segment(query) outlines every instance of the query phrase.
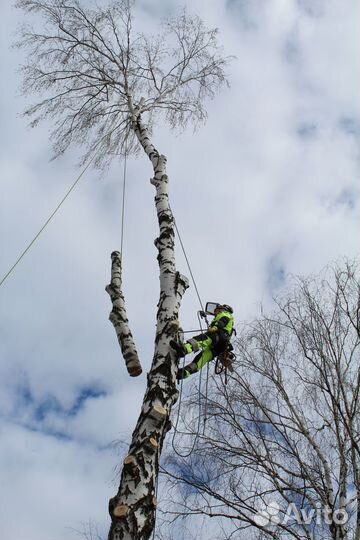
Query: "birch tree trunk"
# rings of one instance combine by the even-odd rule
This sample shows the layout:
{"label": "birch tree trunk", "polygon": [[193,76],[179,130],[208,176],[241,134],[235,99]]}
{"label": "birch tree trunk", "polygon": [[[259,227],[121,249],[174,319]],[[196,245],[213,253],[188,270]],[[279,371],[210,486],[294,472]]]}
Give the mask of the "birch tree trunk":
{"label": "birch tree trunk", "polygon": [[160,272],[160,296],[158,304],[154,357],[148,377],[148,384],[139,418],[133,434],[128,454],[125,459],[118,494],[109,501],[109,512],[112,520],[108,540],[146,540],[150,537],[154,527],[156,506],[156,489],[160,456],[165,435],[171,429],[170,414],[172,406],[177,399],[176,378],[178,360],[169,347],[169,341],[176,333],[178,326],[178,315],[181,299],[188,286],[188,280],[176,271],[174,251],[174,219],[169,205],[168,182],[166,171],[166,158],[157,151],[150,141],[148,130],[143,124],[139,113],[133,113],[133,128],[142,147],[152,163],[155,176],[150,180],[156,189],[155,202],[159,226],[159,237],[154,241],[158,251],[158,260]]}
{"label": "birch tree trunk", "polygon": [[[26,95],[41,92],[41,98],[24,112],[32,119],[32,125],[49,118],[55,121],[52,136],[56,157],[61,156],[75,141],[85,146],[84,163],[91,158],[97,167],[109,165],[115,155],[129,155],[138,149],[137,139],[152,163],[154,174],[152,182],[156,190],[155,202],[160,231],[156,243],[160,272],[160,296],[158,306],[154,357],[148,377],[148,385],[140,415],[125,462],[117,495],[110,502],[109,509],[112,521],[108,539],[148,539],[153,528],[156,502],[154,498],[160,454],[165,434],[170,427],[170,412],[177,395],[176,386],[177,359],[169,349],[169,342],[178,329],[178,313],[181,300],[189,282],[176,271],[174,252],[174,222],[169,203],[165,156],[159,154],[150,141],[148,131],[142,123],[140,113],[148,113],[150,127],[158,117],[169,123],[172,128],[198,125],[206,119],[205,98],[213,98],[222,86],[227,85],[226,67],[231,58],[225,57],[217,39],[218,29],[207,29],[199,17],[188,15],[185,10],[165,21],[155,38],[134,30],[132,12],[134,1],[123,0],[95,3],[90,7],[80,0],[16,0],[16,5],[29,15],[36,16],[34,27],[30,24],[24,25],[17,45],[27,51],[28,56],[23,68],[23,88]],[[113,253],[111,282],[107,289],[113,305],[110,319],[114,326],[129,374],[134,377],[141,373],[141,366],[129,326],[121,286],[121,260],[118,253]],[[129,128],[134,130],[129,138]]]}

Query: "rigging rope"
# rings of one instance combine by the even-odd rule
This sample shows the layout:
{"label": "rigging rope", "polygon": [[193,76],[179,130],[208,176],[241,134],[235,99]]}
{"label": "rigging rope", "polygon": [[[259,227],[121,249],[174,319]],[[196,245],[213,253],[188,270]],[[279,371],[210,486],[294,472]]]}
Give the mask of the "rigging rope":
{"label": "rigging rope", "polygon": [[[179,399],[177,417],[174,427],[174,433],[172,439],[172,447],[174,451],[179,457],[186,458],[190,456],[194,450],[200,433],[201,417],[201,389],[202,369],[201,367],[199,376],[198,399],[198,423],[193,444],[189,452],[182,454],[175,448],[175,438],[177,434],[186,435],[186,433],[178,431],[178,426],[180,415],[182,398],[183,388],[183,379],[181,379],[179,394]],[[184,244],[171,207],[169,202],[169,208],[173,216],[175,229],[181,246],[188,269],[195,289],[202,312],[205,312],[204,306],[196,282]],[[209,368],[209,363],[207,364],[206,383],[204,431],[205,431],[206,418],[207,412],[208,390]],[[201,335],[204,331],[202,325],[201,318],[198,311],[198,317]],[[185,356],[183,362],[183,368],[185,365]],[[208,327],[207,319],[205,319],[207,326]],[[189,332],[196,332],[194,331],[186,331]],[[204,355],[204,350],[202,352]]]}
{"label": "rigging rope", "polygon": [[123,253],[124,233],[124,226],[125,204],[126,187],[127,169],[127,162],[128,148],[127,141],[130,129],[130,125],[125,136],[124,151],[124,155],[123,178],[122,201],[121,227],[121,246],[120,248],[121,258],[123,258]]}
{"label": "rigging rope", "polygon": [[202,311],[205,311],[196,282],[194,277],[188,257],[177,225],[172,209],[169,202],[169,208],[172,214],[174,220],[174,224],[177,235],[184,255],[189,271],[192,280]]}
{"label": "rigging rope", "polygon": [[[180,415],[182,399],[183,385],[183,379],[181,379],[179,395],[179,400],[177,414],[177,418],[174,427],[174,431],[172,439],[172,447],[175,453],[179,457],[184,458],[188,458],[193,453],[198,439],[200,435],[201,415],[201,388],[202,372],[203,368],[201,368],[199,375],[198,400],[198,418],[197,427],[194,438],[192,446],[189,451],[185,454],[180,453],[177,449],[175,445],[175,439],[177,434],[184,435],[189,435],[189,433],[183,432],[178,430],[178,426]],[[201,333],[203,333],[201,318],[198,311],[198,316],[199,324],[201,329]],[[206,392],[207,393],[208,378],[209,374],[209,369],[207,369]],[[185,356],[183,362],[183,368],[185,364]],[[201,353],[204,354],[204,348]]]}
{"label": "rigging rope", "polygon": [[205,394],[204,414],[203,427],[203,433],[201,434],[205,435],[206,424],[208,417],[208,393],[209,373],[209,365],[210,363],[208,362],[206,367],[207,367],[206,381]]}
{"label": "rigging rope", "polygon": [[3,277],[0,282],[0,288],[6,280],[15,269],[25,255],[30,249],[47,226],[61,207],[65,201],[74,189],[92,162],[95,157],[95,155],[89,162],[75,181],[71,186],[55,209],[48,218],[35,236],[32,240],[20,255],[16,261],[6,274]]}
{"label": "rigging rope", "polygon": [[[31,241],[19,256],[15,262],[5,275],[2,278],[0,282],[0,288],[15,269],[20,262],[26,254],[31,248],[44,230],[50,222],[54,217],[79,182],[98,154],[95,152],[93,156],[90,160],[65,194],[59,203],[40,229]],[[103,140],[106,136],[107,137],[112,134],[119,126],[117,126],[107,133],[95,144],[94,149],[95,150]]]}

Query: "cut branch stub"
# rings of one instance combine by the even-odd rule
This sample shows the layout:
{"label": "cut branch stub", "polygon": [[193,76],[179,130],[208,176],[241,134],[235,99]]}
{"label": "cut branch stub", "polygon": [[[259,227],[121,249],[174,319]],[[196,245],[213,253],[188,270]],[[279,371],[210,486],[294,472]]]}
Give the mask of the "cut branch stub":
{"label": "cut branch stub", "polygon": [[123,463],[125,468],[126,467],[132,468],[135,467],[137,465],[137,461],[134,455],[129,454],[124,460]]}
{"label": "cut branch stub", "polygon": [[163,421],[167,415],[167,410],[163,407],[160,405],[156,404],[150,411],[149,413],[151,417],[159,422]]}
{"label": "cut branch stub", "polygon": [[175,335],[179,332],[181,331],[180,324],[178,320],[176,319],[177,320],[170,321],[168,324],[167,329],[166,329],[170,336],[171,335]]}
{"label": "cut branch stub", "polygon": [[113,513],[114,517],[119,518],[119,519],[126,518],[129,512],[129,507],[125,505],[119,505],[114,508]]}
{"label": "cut branch stub", "polygon": [[150,449],[154,450],[158,448],[159,447],[159,443],[158,442],[154,437],[150,437],[149,439],[145,441],[145,443]]}
{"label": "cut branch stub", "polygon": [[132,334],[129,327],[129,323],[126,312],[124,296],[121,287],[122,283],[121,274],[122,269],[121,262],[121,256],[118,251],[114,251],[111,255],[112,262],[111,277],[111,283],[105,289],[108,293],[111,299],[113,306],[109,318],[115,329],[128,372],[130,376],[134,377],[138,376],[142,373],[142,369]]}

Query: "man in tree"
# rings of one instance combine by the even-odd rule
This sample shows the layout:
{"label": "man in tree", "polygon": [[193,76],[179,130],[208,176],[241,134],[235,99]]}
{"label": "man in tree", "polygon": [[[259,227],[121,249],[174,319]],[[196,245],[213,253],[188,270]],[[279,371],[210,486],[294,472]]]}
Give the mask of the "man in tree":
{"label": "man in tree", "polygon": [[214,318],[207,331],[203,334],[198,335],[188,340],[184,343],[179,343],[173,340],[169,343],[180,357],[191,353],[200,351],[193,361],[184,367],[178,370],[177,379],[180,380],[188,377],[192,374],[197,372],[217,356],[226,351],[228,348],[234,325],[233,309],[228,304],[217,304],[214,313]]}

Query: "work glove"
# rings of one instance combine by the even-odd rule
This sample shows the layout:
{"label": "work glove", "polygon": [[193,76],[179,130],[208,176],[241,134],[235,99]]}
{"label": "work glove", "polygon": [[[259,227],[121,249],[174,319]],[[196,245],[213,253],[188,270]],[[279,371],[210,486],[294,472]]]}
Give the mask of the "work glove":
{"label": "work glove", "polygon": [[177,341],[173,340],[171,340],[170,343],[171,348],[176,351],[178,357],[182,357],[186,355],[187,353],[187,351],[183,343],[178,343]]}
{"label": "work glove", "polygon": [[214,333],[218,331],[218,328],[216,326],[212,326],[208,328],[207,333],[210,334]]}
{"label": "work glove", "polygon": [[183,379],[188,378],[190,376],[190,372],[188,371],[184,368],[179,368],[176,378],[178,382],[179,381]]}

